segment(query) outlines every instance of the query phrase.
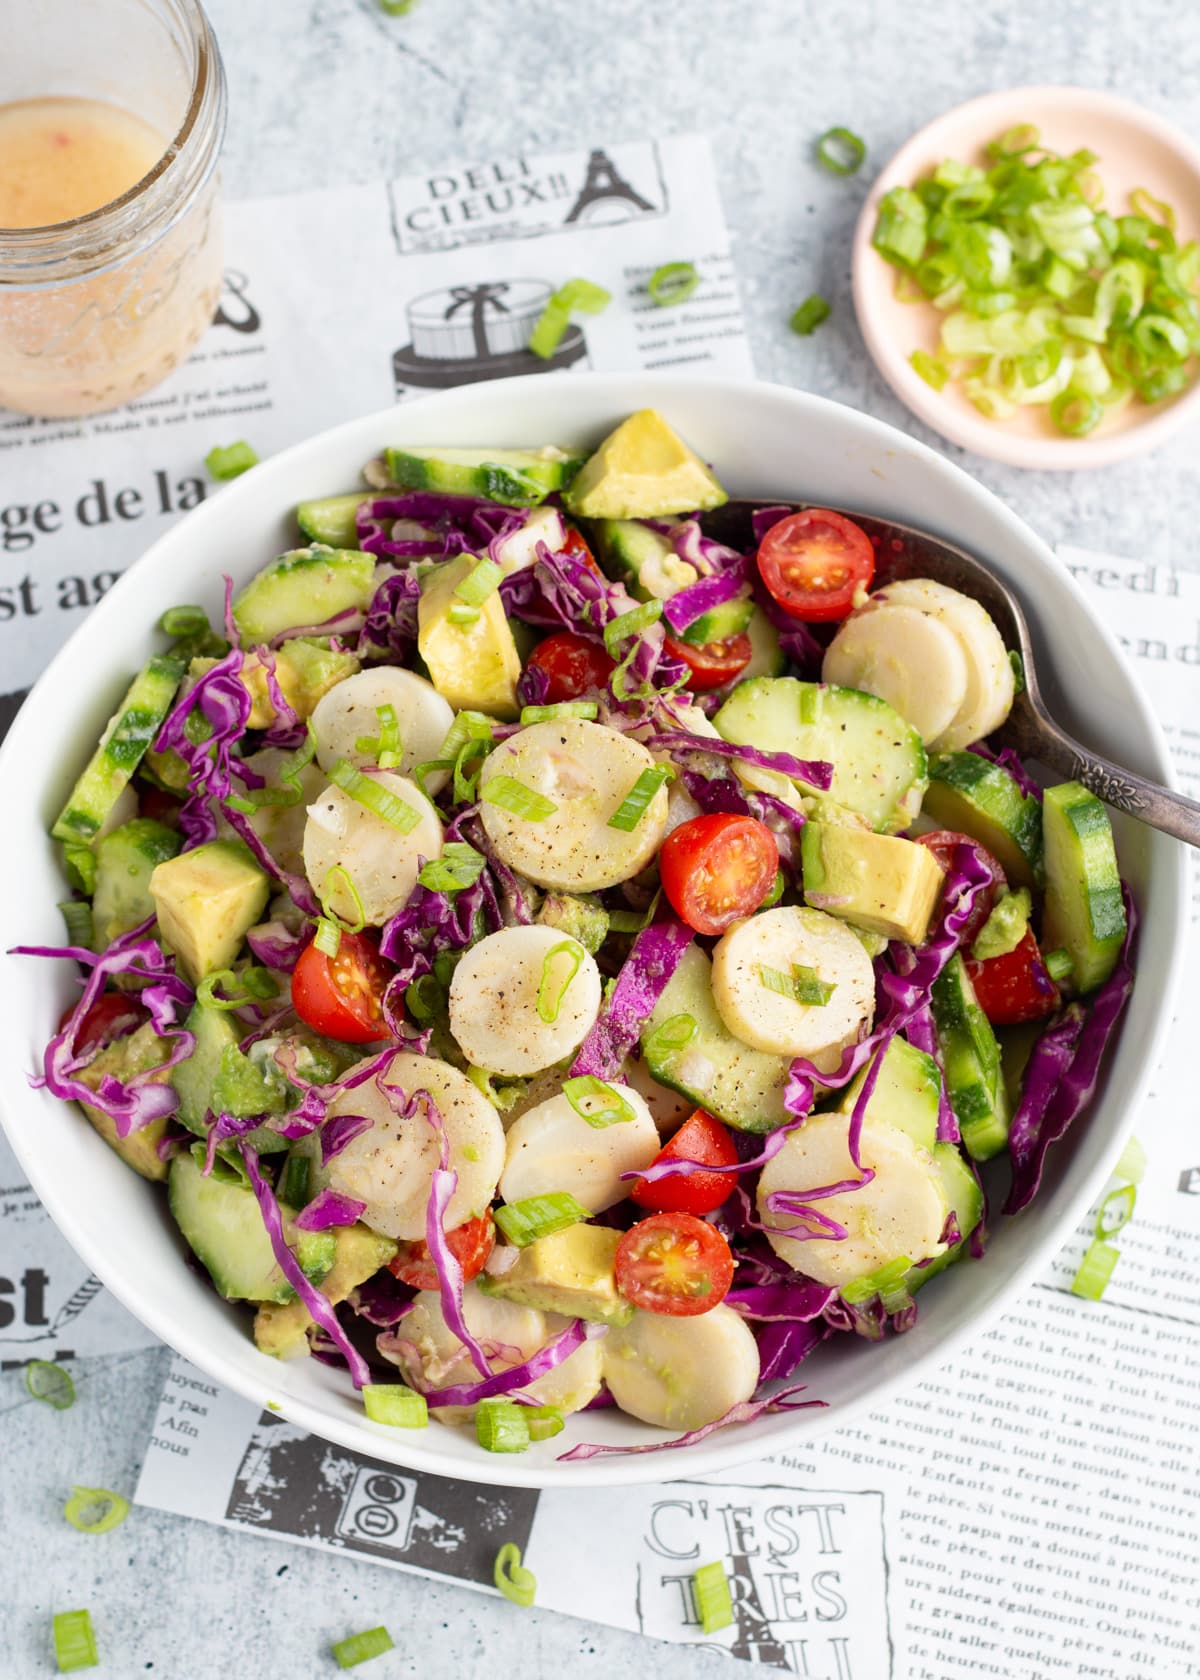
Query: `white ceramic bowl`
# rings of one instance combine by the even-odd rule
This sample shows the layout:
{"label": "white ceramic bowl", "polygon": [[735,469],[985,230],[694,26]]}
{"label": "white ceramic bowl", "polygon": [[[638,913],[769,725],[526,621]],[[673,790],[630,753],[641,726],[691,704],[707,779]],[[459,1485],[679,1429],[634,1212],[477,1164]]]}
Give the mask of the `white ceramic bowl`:
{"label": "white ceramic bowl", "polygon": [[[805,497],[934,529],[979,555],[1020,592],[1064,723],[1113,759],[1163,780],[1168,756],[1156,725],[1118,649],[1044,545],[998,499],[927,448],[879,422],[828,401],[769,386],[662,375],[562,375],[460,389],[345,424],[264,463],[187,517],[127,572],[60,653],[24,705],[0,754],[0,782],[6,793],[3,943],[60,943],[61,876],[46,829],[131,674],[156,644],[155,621],[173,603],[199,601],[218,612],[223,567],[241,581],[293,540],[289,514],[299,500],[354,487],[362,464],[385,443],[536,446],[546,442],[591,446],[632,409],[656,405],[741,495]],[[917,1328],[875,1347],[843,1336],[804,1366],[811,1394],[829,1407],[771,1415],[685,1450],[560,1464],[556,1456],[575,1442],[643,1443],[664,1437],[612,1409],[573,1417],[563,1435],[520,1456],[488,1456],[468,1433],[432,1425],[422,1433],[391,1430],[367,1421],[345,1376],[311,1360],[278,1363],[254,1349],[247,1312],[223,1303],[186,1264],[162,1194],[125,1167],[73,1110],[25,1082],[73,989],[70,964],[0,957],[0,1098],[6,1130],[37,1192],[80,1255],[133,1313],[210,1376],[321,1436],[383,1460],[464,1479],[539,1486],[647,1481],[713,1471],[838,1426],[943,1362],[1041,1271],[1100,1187],[1130,1127],[1168,1027],[1185,901],[1182,847],[1118,818],[1118,850],[1144,916],[1138,982],[1098,1103],[1084,1125],[1053,1154],[1040,1200],[1016,1221],[1001,1221],[986,1261],[957,1265],[922,1293]]]}
{"label": "white ceramic bowl", "polygon": [[1001,90],[959,105],[921,129],[886,163],[864,203],[855,232],[852,259],[853,294],[860,329],[878,369],[899,398],[928,425],[962,447],[1009,464],[1046,470],[1097,468],[1162,445],[1183,426],[1200,419],[1200,378],[1175,397],[1149,406],[1134,400],[1085,438],[1066,437],[1054,427],[1044,406],[1028,407],[1004,422],[985,419],[955,380],[937,392],[912,368],[908,358],[915,348],[936,354],[941,315],[930,303],[902,303],[895,292],[897,270],[872,247],[880,199],[896,185],[909,186],[947,158],[986,166],[985,145],[1015,125],[1033,123],[1047,146],[1061,154],[1088,147],[1098,155],[1096,170],[1106,189],[1105,203],[1114,215],[1128,212],[1127,193],[1141,186],[1176,209],[1178,242],[1200,237],[1200,150],[1188,137],[1156,114],[1116,95],[1082,87],[1042,86]]}

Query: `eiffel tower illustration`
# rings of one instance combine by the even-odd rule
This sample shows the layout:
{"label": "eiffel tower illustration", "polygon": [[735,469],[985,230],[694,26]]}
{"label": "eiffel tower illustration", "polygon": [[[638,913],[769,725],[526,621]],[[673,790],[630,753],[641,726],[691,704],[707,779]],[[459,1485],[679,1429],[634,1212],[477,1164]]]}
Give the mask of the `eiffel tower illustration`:
{"label": "eiffel tower illustration", "polygon": [[611,222],[629,220],[635,211],[650,213],[655,208],[621,176],[610,158],[601,150],[593,150],[590,154],[585,182],[565,221],[566,225],[585,220]]}

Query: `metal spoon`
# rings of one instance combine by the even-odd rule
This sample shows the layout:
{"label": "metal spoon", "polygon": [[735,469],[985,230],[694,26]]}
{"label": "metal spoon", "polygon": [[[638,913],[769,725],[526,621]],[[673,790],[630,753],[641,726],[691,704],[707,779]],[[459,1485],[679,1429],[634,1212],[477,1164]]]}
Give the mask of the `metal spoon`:
{"label": "metal spoon", "polygon": [[[847,514],[868,534],[877,549],[877,585],[909,577],[930,577],[975,598],[989,612],[1007,647],[1021,657],[1025,683],[1005,724],[990,737],[997,744],[1014,748],[1021,756],[1035,758],[1066,778],[1080,781],[1108,805],[1194,846],[1200,846],[1200,804],[1112,763],[1071,737],[1050,716],[1040,691],[1029,629],[1017,598],[982,562],[936,536],[893,522],[851,512]],[[797,511],[814,504],[764,499],[755,501],[733,500],[701,517],[705,533],[740,549],[753,544],[750,517],[755,510],[768,506]]]}

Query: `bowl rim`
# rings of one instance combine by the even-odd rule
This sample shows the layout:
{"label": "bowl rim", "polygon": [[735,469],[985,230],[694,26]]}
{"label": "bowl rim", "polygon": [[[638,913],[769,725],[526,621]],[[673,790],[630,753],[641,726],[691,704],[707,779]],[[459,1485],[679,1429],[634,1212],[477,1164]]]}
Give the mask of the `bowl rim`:
{"label": "bowl rim", "polygon": [[[207,1348],[204,1334],[138,1303],[135,1283],[109,1279],[106,1252],[99,1243],[76,1237],[71,1207],[58,1194],[56,1178],[25,1157],[17,1131],[6,1119],[7,1101],[0,1087],[0,1123],[33,1188],[66,1240],[127,1309],[165,1343],[215,1381],[298,1427],[355,1452],[413,1470],[491,1485],[535,1488],[637,1484],[708,1475],[787,1449],[786,1437],[743,1444],[741,1428],[719,1431],[678,1458],[645,1451],[570,1463],[523,1462],[518,1456],[480,1454],[469,1466],[423,1443],[424,1432],[384,1431],[364,1418],[344,1421],[293,1395],[280,1399],[265,1369],[261,1380]],[[0,779],[27,734],[38,740],[37,718],[70,669],[76,637],[96,634],[96,615],[115,612],[109,601],[134,601],[139,576],[169,557],[182,529],[194,537],[233,506],[268,500],[273,479],[286,477],[297,463],[310,462],[319,484],[322,457],[335,446],[363,437],[363,461],[375,453],[397,409],[391,405],[327,429],[292,445],[187,514],[133,561],[105,599],[68,639],[37,682],[0,747]],[[557,373],[554,388],[561,393],[566,383],[619,403],[631,385],[670,404],[681,399],[718,402],[753,392],[792,410],[800,421],[819,426],[822,415],[853,415],[855,425],[891,449],[897,437],[930,468],[963,485],[1003,531],[1057,575],[1062,571],[1047,545],[998,495],[930,446],[844,403],[763,381],[664,372],[607,374]],[[931,1375],[995,1322],[1059,1249],[1108,1176],[1133,1126],[1137,1111],[1136,1103],[1049,1232],[1025,1251],[993,1298],[914,1357],[908,1368],[828,1410],[805,1414],[822,1434],[847,1425],[892,1395]],[[1144,1097],[1168,1035],[1184,957],[1183,940],[1176,941],[1163,964],[1161,994],[1153,1030],[1137,1047],[1139,1100]],[[1147,767],[1169,782],[1173,775],[1164,735],[1134,674],[1135,706],[1145,738]],[[477,388],[468,386],[404,402],[403,408],[442,413],[471,406]],[[1186,900],[1186,853],[1176,845],[1173,876],[1158,890],[1173,897],[1178,920]],[[1117,640],[1069,579],[1093,634],[1123,663]],[[488,390],[547,389],[541,374],[492,383]]]}
{"label": "bowl rim", "polygon": [[872,284],[886,260],[873,248],[872,237],[880,198],[895,185],[909,185],[937,133],[971,116],[982,130],[994,128],[998,113],[1011,116],[1014,103],[1038,101],[1118,117],[1145,130],[1186,161],[1200,186],[1200,148],[1175,124],[1126,97],[1077,85],[1048,83],[996,90],[957,104],[919,128],[886,162],[870,188],[854,228],[851,263],[852,296],[859,328],[876,368],[896,396],[919,419],[949,441],[977,455],[1017,467],[1046,471],[1073,471],[1106,466],[1158,448],[1198,417],[1200,410],[1200,377],[1159,411],[1122,431],[1078,439],[1028,436],[1007,432],[1002,425],[951,407],[912,367],[895,338],[881,327],[872,299]]}

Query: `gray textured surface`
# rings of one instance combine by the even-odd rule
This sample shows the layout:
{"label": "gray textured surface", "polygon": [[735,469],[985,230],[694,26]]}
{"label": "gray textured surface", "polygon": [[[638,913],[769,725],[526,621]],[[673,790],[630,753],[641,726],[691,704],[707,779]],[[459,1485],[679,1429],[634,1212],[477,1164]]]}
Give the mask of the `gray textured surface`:
{"label": "gray textured surface", "polygon": [[[1072,81],[1123,92],[1200,134],[1200,18],[1177,0],[960,7],[947,0],[843,0],[839,3],[603,0],[592,6],[535,8],[508,0],[423,0],[409,18],[388,19],[371,0],[209,0],[229,71],[233,104],[225,174],[229,196],[295,191],[516,149],[701,130],[711,134],[760,375],[833,396],[925,436],[874,374],[854,327],[847,276],[851,230],[867,182],[837,182],[812,165],[811,137],[840,121],[863,133],[879,163],[916,127],[963,97],[1024,81]],[[131,1490],[168,1356],[152,1353],[92,1363],[79,1371],[80,1405],[63,1415],[28,1401],[16,1376],[0,1377],[4,1544],[0,1560],[0,1673],[12,1680],[53,1672],[48,1629],[52,1610],[90,1604],[107,1653],[105,1675],[197,1680],[233,1672],[263,1680],[337,1672],[323,1653],[332,1639],[385,1620],[400,1648],[366,1673],[433,1680],[491,1672],[653,1673],[665,1680],[723,1671],[716,1660],[388,1572],[137,1510],[118,1533],[98,1539],[73,1533],[59,1515],[70,1482]],[[949,450],[1052,541],[1067,539],[1119,552],[1200,565],[1195,433],[1154,456],[1094,475],[1024,475]],[[817,289],[834,301],[834,317],[812,340],[791,339],[785,324],[798,299]]]}

